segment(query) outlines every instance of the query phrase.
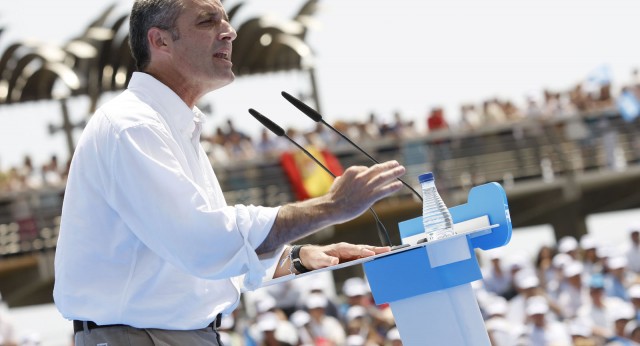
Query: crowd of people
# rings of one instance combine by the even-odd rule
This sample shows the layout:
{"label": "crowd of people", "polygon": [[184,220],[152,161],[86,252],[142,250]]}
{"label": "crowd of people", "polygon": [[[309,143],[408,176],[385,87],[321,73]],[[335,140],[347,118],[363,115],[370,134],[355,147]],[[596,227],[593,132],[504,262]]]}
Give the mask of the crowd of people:
{"label": "crowd of people", "polygon": [[[472,283],[493,346],[593,346],[640,345],[640,225],[629,228],[629,242],[618,247],[602,246],[589,234],[578,239],[571,237],[560,238],[556,246],[542,246],[535,257],[531,259],[505,255],[504,248],[477,253],[483,268],[483,280]],[[222,330],[225,345],[286,345],[381,346],[402,344],[389,305],[374,305],[366,280],[354,276],[341,285],[341,294],[334,298],[320,279],[312,280],[305,286],[282,285],[263,290],[258,297],[234,314],[223,319]]]}
{"label": "crowd of people", "polygon": [[[520,123],[524,120],[543,122],[564,116],[594,112],[612,107],[624,107],[623,100],[640,105],[640,76],[638,70],[633,70],[632,79],[621,88],[618,98],[614,98],[610,83],[585,88],[586,83],[579,83],[569,90],[559,91],[543,90],[540,97],[527,96],[523,105],[519,106],[512,100],[496,98],[488,98],[478,104],[466,103],[461,105],[457,123],[448,120],[443,108],[439,106],[432,107],[426,115],[424,126],[420,126],[397,110],[391,115],[392,121],[380,120],[385,117],[371,112],[364,121],[349,121],[338,120],[333,123],[334,127],[359,143],[365,144],[388,138],[405,140],[440,131],[455,131],[470,132],[489,126]],[[242,129],[236,127],[232,119],[228,119],[224,124],[202,134],[202,143],[212,162],[218,165],[261,158],[276,158],[284,151],[293,149],[292,145],[284,138],[276,137],[264,128],[258,138],[253,138]],[[31,162],[31,157],[26,155],[22,165],[9,168],[0,167],[0,193],[58,184],[66,178],[67,165],[58,163],[56,155],[52,155],[51,159],[38,167]],[[287,128],[287,135],[303,145],[313,145],[320,148],[338,149],[347,142],[319,123],[315,128],[307,131],[293,128]],[[541,126],[514,126],[514,139],[540,135]],[[571,122],[566,129],[568,136],[588,137],[584,124]]]}
{"label": "crowd of people", "polygon": [[[493,346],[640,346],[640,224],[629,228],[628,242],[615,247],[601,245],[589,234],[578,239],[571,237],[563,237],[553,246],[542,245],[534,258],[523,258],[516,255],[507,256],[502,248],[477,253],[483,272],[483,279],[472,283]],[[316,274],[305,278],[305,283],[296,285],[288,282],[264,288],[250,294],[232,315],[223,317],[219,330],[224,345],[233,346],[400,346],[402,342],[389,305],[375,305],[366,278],[352,277],[343,282],[337,295],[333,280],[325,275]],[[10,314],[5,307],[0,313],[0,345],[39,345],[37,334],[19,335],[11,326]]]}
{"label": "crowd of people", "polygon": [[22,165],[12,167],[6,171],[0,171],[0,195],[15,192],[27,190],[35,190],[50,187],[63,187],[65,182],[68,171],[68,162],[65,166],[60,164],[57,155],[52,155],[48,161],[38,167],[34,164],[30,155],[26,155],[23,160]]}
{"label": "crowd of people", "polygon": [[542,246],[533,262],[517,258],[505,258],[499,250],[487,252],[488,260],[483,273],[483,281],[477,285],[477,299],[486,318],[486,325],[495,345],[640,345],[640,238],[640,224],[629,228],[629,242],[622,247],[603,246],[590,235],[584,235],[578,240],[572,237],[561,238],[555,247]]}

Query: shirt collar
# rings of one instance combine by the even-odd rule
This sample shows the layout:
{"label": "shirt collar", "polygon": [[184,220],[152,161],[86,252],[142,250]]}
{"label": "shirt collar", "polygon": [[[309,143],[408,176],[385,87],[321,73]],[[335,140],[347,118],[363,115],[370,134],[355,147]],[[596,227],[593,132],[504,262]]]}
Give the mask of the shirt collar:
{"label": "shirt collar", "polygon": [[195,123],[204,123],[205,119],[205,115],[195,106],[191,110],[176,93],[167,86],[149,74],[141,72],[134,72],[128,85],[128,89],[135,94],[143,94],[149,101],[151,107],[157,110],[160,108],[159,114],[168,122],[179,131],[179,133],[188,138],[192,138],[196,126]]}

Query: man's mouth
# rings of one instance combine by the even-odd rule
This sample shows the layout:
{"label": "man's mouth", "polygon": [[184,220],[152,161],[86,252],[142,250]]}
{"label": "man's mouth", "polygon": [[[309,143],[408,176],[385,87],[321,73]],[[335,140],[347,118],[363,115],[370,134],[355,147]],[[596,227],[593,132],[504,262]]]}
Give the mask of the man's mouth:
{"label": "man's mouth", "polygon": [[214,54],[214,57],[217,58],[229,61],[230,59],[230,54],[226,52],[221,52]]}

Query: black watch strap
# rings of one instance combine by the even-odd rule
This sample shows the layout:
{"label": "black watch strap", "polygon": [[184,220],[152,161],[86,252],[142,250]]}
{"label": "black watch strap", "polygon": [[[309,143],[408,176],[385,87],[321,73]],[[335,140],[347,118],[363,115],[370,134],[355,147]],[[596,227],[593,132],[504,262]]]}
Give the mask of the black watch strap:
{"label": "black watch strap", "polygon": [[291,250],[291,261],[293,265],[293,266],[298,273],[305,273],[310,271],[309,269],[305,267],[300,258],[300,249],[305,245],[294,245]]}

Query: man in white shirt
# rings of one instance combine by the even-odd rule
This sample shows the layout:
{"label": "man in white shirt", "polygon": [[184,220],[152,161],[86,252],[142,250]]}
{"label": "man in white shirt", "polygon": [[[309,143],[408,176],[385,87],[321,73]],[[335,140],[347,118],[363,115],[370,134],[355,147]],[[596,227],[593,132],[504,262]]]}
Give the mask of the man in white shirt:
{"label": "man in white shirt", "polygon": [[323,246],[290,247],[285,245],[330,225],[345,222],[361,214],[375,202],[401,188],[397,179],[406,170],[394,161],[368,167],[350,167],[333,184],[329,192],[324,196],[275,208],[246,205],[227,206],[219,184],[199,140],[204,116],[194,105],[205,94],[231,83],[234,78],[231,61],[232,43],[236,35],[219,0],[136,0],[130,18],[130,46],[140,72],[134,73],[126,91],[100,108],[87,125],[77,146],[71,166],[65,195],[56,260],[55,303],[65,318],[74,320],[76,345],[220,345],[219,337],[215,329],[222,313],[229,314],[238,304],[241,284],[250,289],[259,286],[263,279],[320,268],[386,251],[390,248],[341,243]]}

